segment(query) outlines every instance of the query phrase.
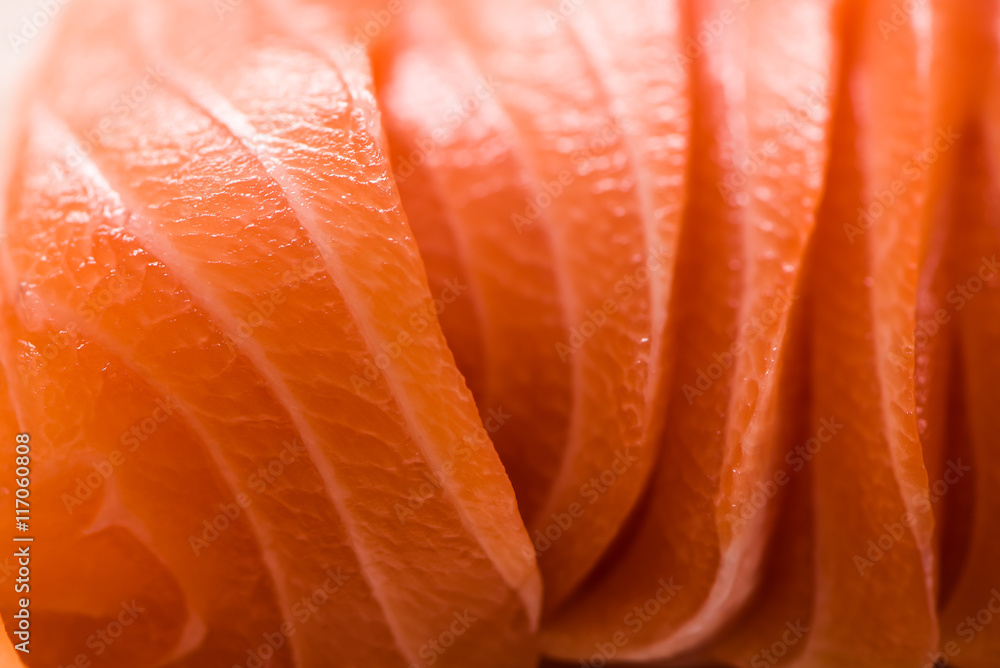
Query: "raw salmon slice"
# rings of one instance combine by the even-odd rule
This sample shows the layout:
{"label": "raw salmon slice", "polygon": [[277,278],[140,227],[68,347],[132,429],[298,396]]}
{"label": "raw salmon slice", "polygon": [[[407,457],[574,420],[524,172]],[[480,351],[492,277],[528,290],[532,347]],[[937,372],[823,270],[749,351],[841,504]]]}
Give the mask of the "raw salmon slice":
{"label": "raw salmon slice", "polygon": [[[937,129],[957,125],[966,103],[962,98],[963,85],[957,85],[954,67],[962,52],[961,40],[969,36],[958,17],[964,10],[954,6],[934,6],[933,37],[918,33],[924,44],[919,50],[912,40],[899,67],[912,73],[903,77],[897,69],[891,74],[871,64],[880,57],[884,34],[915,33],[917,29],[885,22],[885,7],[872,5],[866,8],[848,7],[841,31],[848,44],[841,81],[843,106],[838,112],[838,123],[821,224],[810,253],[806,297],[810,320],[811,358],[824,364],[813,362],[812,403],[824,402],[829,407],[836,395],[840,404],[851,394],[844,385],[873,376],[872,367],[882,358],[904,368],[904,376],[912,375],[915,390],[912,403],[905,388],[901,404],[910,408],[906,418],[908,434],[919,433],[930,481],[942,481],[944,440],[961,440],[961,427],[947,414],[957,398],[950,386],[952,325],[937,322],[945,302],[946,267],[950,266],[940,227],[932,230],[928,222],[938,214],[949,167],[958,158],[958,148],[938,152],[934,161],[922,163],[916,174],[922,177],[909,209],[897,214],[905,216],[878,231],[893,242],[880,244],[900,253],[904,262],[881,260],[883,269],[895,267],[899,277],[882,285],[883,303],[914,304],[916,324],[890,327],[899,340],[898,346],[869,357],[868,368],[853,363],[848,378],[843,378],[846,346],[852,337],[842,334],[855,317],[826,315],[833,293],[838,301],[860,311],[870,310],[878,267],[870,253],[850,248],[850,240],[862,245],[865,235],[876,230],[858,217],[858,194],[863,187],[859,165],[876,163],[880,153],[885,167],[898,160],[897,171],[901,171],[913,155],[885,159],[889,145],[918,150],[912,131],[886,128],[890,118],[902,117],[901,111],[887,111],[884,93],[868,96],[867,89],[886,87],[890,81],[915,81],[919,84],[909,91],[887,87],[892,106],[912,105],[906,116],[926,125],[932,112]],[[939,581],[927,582],[927,575],[948,577],[951,567],[939,562],[937,545],[943,545],[946,564],[957,543],[939,524],[937,542],[927,546],[926,533],[902,541],[910,556],[905,569],[893,562],[894,572],[863,577],[860,589],[849,588],[859,573],[839,575],[840,580],[818,580],[818,575],[834,570],[829,561],[840,562],[842,571],[849,567],[850,553],[831,557],[832,547],[842,540],[859,544],[862,539],[834,535],[807,549],[803,544],[818,525],[827,533],[851,531],[845,521],[845,510],[858,507],[842,499],[856,496],[857,466],[848,474],[827,463],[830,453],[844,448],[839,436],[826,445],[814,440],[812,445],[829,453],[815,457],[804,472],[816,466],[815,476],[837,475],[833,482],[840,487],[841,509],[835,510],[837,496],[826,502],[826,520],[811,507],[823,508],[818,499],[793,501],[802,504],[797,521],[782,518],[764,582],[740,621],[696,655],[720,658],[734,665],[751,666],[765,662],[786,665],[842,665],[844,661],[864,665],[933,665],[939,655],[930,649],[934,644],[933,614],[926,601],[932,600]],[[872,492],[861,512],[875,519],[891,519],[870,538],[878,551],[878,540],[895,544],[901,528],[881,508],[899,502],[892,491],[874,507],[876,494]],[[909,610],[917,618],[906,623],[922,632],[904,632],[902,620],[889,625],[881,615],[897,615],[886,610],[892,595],[878,590],[884,587],[895,593],[908,590],[916,602]],[[926,529],[928,510],[933,507],[934,515],[943,519],[945,503],[919,493],[909,498],[923,514],[921,521]],[[853,336],[852,346],[871,347],[872,331],[888,324],[869,315],[868,333]],[[844,435],[851,447],[857,447],[859,424],[880,419],[870,415],[866,418],[853,417]],[[872,565],[881,569],[880,561],[867,561],[867,545],[854,554],[856,567],[867,573]],[[866,454],[880,450],[877,427],[861,440]],[[830,641],[831,626],[855,618],[858,626],[844,624],[836,633],[856,639],[849,642]],[[835,610],[854,594],[850,615],[840,612],[835,618],[823,605]],[[858,404],[841,410],[850,416],[859,416]],[[877,406],[878,398],[858,399],[864,406]],[[819,387],[835,378],[840,385],[831,390]],[[913,459],[912,435],[903,451]],[[884,184],[896,179],[890,172],[881,176]],[[883,120],[876,123],[872,115],[883,109]],[[922,274],[918,282],[912,272],[919,265]],[[816,566],[801,564],[803,559],[816,560]],[[904,318],[911,318],[913,311],[903,307]],[[932,70],[920,70],[920,65],[931,62]],[[869,266],[870,279],[858,267]],[[869,178],[876,178],[880,170],[870,170]],[[812,597],[805,595],[812,586],[817,590]],[[907,189],[914,171],[907,172]],[[888,526],[895,533],[882,537]],[[916,295],[911,291],[915,281],[919,285]],[[863,87],[851,84],[858,81],[868,81]],[[867,160],[850,157],[861,153]],[[855,455],[844,454],[844,463]],[[912,78],[916,69],[922,78]],[[802,517],[803,510],[814,516]],[[912,213],[915,200],[918,213]],[[872,25],[881,29],[873,34]]]}
{"label": "raw salmon slice", "polygon": [[[927,64],[941,55],[929,52],[951,44],[942,32],[931,43],[921,31],[927,17],[914,17],[893,29],[892,44],[878,28],[891,7],[874,2],[846,4],[838,16],[843,50],[836,117],[824,199],[805,272],[809,371],[809,415],[805,446],[789,454],[808,453],[805,476],[788,489],[783,512],[763,582],[740,619],[692,657],[719,659],[738,666],[772,665],[837,666],[933,665],[936,658],[935,567],[931,533],[933,521],[921,458],[914,387],[917,269],[922,262],[940,262],[929,238],[933,192],[941,193],[941,169],[933,162],[917,164],[915,155],[937,137],[931,135],[932,110],[940,120],[950,113],[946,108],[932,109],[929,96],[934,85]],[[815,429],[822,419],[838,426],[835,433]],[[884,207],[857,217],[872,202]],[[927,383],[924,390],[939,394],[940,386]],[[943,407],[923,406],[943,415]]]}
{"label": "raw salmon slice", "polygon": [[941,618],[941,655],[956,665],[976,668],[991,665],[1000,651],[1000,636],[990,623],[1000,609],[1000,591],[996,586],[996,565],[1000,556],[1000,543],[992,526],[1000,498],[997,492],[998,462],[996,443],[998,384],[996,350],[1000,335],[996,321],[996,310],[1000,304],[1000,224],[995,209],[1000,190],[1000,167],[995,156],[1000,140],[996,115],[1000,107],[1000,70],[997,66],[997,13],[994,4],[976,3],[966,33],[973,38],[978,58],[970,74],[974,93],[965,110],[963,134],[952,173],[952,188],[944,222],[948,235],[946,246],[949,263],[941,269],[943,287],[938,293],[950,318],[947,326],[955,339],[954,377],[950,391],[961,400],[954,403],[948,420],[959,427],[938,457],[942,475],[931,489],[932,499],[938,499],[943,511]]}
{"label": "raw salmon slice", "polygon": [[1000,265],[992,259],[1000,247],[996,214],[986,205],[997,197],[995,168],[990,159],[981,121],[974,120],[966,125],[961,148],[957,149],[962,164],[955,173],[949,217],[951,262],[944,274],[952,280],[945,299],[955,330],[954,375],[949,389],[955,398],[948,416],[951,436],[938,462],[939,475],[931,486],[931,499],[941,506],[942,528],[941,654],[959,666],[989,666],[1000,649],[1000,638],[982,622],[992,608],[1000,610],[1000,596],[992,585],[1000,549],[989,519],[997,505],[995,435],[997,389],[995,353],[998,333],[995,321]]}
{"label": "raw salmon slice", "polygon": [[470,382],[513,484],[544,576],[546,610],[553,610],[580,583],[614,537],[639,496],[652,463],[663,416],[662,388],[673,356],[666,332],[683,197],[689,126],[687,65],[672,58],[681,45],[679,3],[595,0],[578,7],[536,1],[459,3],[427,2],[412,6],[394,22],[378,59],[379,93],[404,204],[425,258],[433,293],[463,285],[463,294],[441,314],[445,332]]}
{"label": "raw salmon slice", "polygon": [[815,595],[810,631],[793,665],[810,666],[856,666],[921,665],[937,647],[933,548],[933,520],[917,427],[913,359],[918,265],[926,243],[929,176],[920,152],[939,138],[931,127],[929,11],[925,8],[905,17],[887,37],[880,22],[892,9],[889,3],[876,0],[845,5],[842,95],[837,111],[832,160],[812,260],[812,420],[837,420],[840,431],[816,452],[813,467],[816,548]]}
{"label": "raw salmon slice", "polygon": [[[0,164],[0,475],[14,479],[13,434],[32,435],[32,653],[0,648],[2,666],[321,666],[428,667],[578,665],[877,667],[992,666],[998,653],[996,565],[998,346],[1000,89],[996,2],[865,0],[485,0],[473,3],[448,0],[79,0],[65,10],[22,106],[15,140]],[[19,628],[17,593],[8,590],[0,599],[9,641]],[[0,513],[13,514],[9,483],[0,482]],[[0,582],[18,565],[0,555]]]}
{"label": "raw salmon slice", "polygon": [[[785,360],[791,353],[791,323],[799,295],[800,268],[815,219],[827,157],[830,85],[835,63],[832,2],[758,2],[739,10],[727,2],[691,4],[687,44],[718,30],[706,47],[692,51],[696,116],[690,201],[682,237],[676,292],[677,375],[673,380],[660,461],[634,530],[591,581],[544,629],[544,650],[560,658],[596,662],[612,655],[629,660],[665,658],[689,651],[709,639],[738,613],[756,585],[775,512],[767,498],[778,493],[775,468],[784,440],[784,409],[800,415],[803,405],[784,405]],[[815,37],[806,43],[797,37],[806,33]]]}
{"label": "raw salmon slice", "polygon": [[96,1],[68,7],[63,29],[25,109],[24,133],[4,208],[2,354],[15,418],[5,422],[5,432],[28,431],[34,443],[39,522],[35,631],[47,639],[45,654],[27,656],[28,665],[71,664],[81,652],[96,658],[87,635],[109,627],[124,611],[136,618],[118,642],[105,643],[119,665],[253,665],[295,666],[529,665],[540,600],[539,576],[510,485],[439,329],[420,258],[395,192],[381,138],[367,61],[345,62],[335,44],[314,45],[263,3],[246,3],[220,21],[210,3]]}

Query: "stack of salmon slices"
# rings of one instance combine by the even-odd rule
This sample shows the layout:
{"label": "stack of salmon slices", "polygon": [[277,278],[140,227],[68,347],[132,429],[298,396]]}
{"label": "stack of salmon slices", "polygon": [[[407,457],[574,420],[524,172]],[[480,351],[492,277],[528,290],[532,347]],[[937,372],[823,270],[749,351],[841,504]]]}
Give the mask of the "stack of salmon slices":
{"label": "stack of salmon slices", "polygon": [[1000,1],[974,0],[74,0],[62,10],[22,90],[0,159],[0,520],[0,610],[10,643],[0,646],[0,666],[42,668],[513,668],[629,665],[700,668],[994,668],[1000,661]]}

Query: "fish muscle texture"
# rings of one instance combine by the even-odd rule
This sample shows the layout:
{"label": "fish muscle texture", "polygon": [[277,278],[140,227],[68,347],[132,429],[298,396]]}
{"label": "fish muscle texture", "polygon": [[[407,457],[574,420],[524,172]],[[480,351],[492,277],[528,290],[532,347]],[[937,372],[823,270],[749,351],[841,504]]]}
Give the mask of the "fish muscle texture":
{"label": "fish muscle texture", "polygon": [[663,386],[672,358],[667,331],[685,181],[689,122],[687,65],[671,58],[681,41],[679,2],[593,0],[566,17],[557,3],[489,0],[475,3],[427,2],[401,16],[381,56],[379,89],[404,204],[428,264],[432,292],[443,293],[458,282],[469,287],[441,317],[445,331],[472,386],[510,476],[543,573],[546,611],[554,610],[593,568],[637,502],[656,454],[656,438],[663,420]]}
{"label": "fish muscle texture", "polygon": [[[612,562],[542,630],[545,650],[564,659],[590,659],[599,643],[620,632],[630,640],[620,653],[631,660],[665,658],[696,648],[730,621],[750,597],[759,578],[776,507],[760,500],[761,490],[774,485],[786,408],[799,413],[803,408],[785,402],[785,360],[791,348],[791,322],[798,309],[801,266],[815,220],[827,158],[831,80],[836,62],[832,2],[757,2],[738,13],[727,3],[690,3],[688,23],[692,39],[708,21],[726,19],[726,37],[713,42],[693,61],[696,117],[691,188],[682,237],[676,293],[677,368],[672,383],[659,461],[634,533],[624,540]],[[650,620],[636,619],[635,611],[650,600],[659,611]],[[807,44],[795,37],[805,31],[814,36]]]}
{"label": "fish muscle texture", "polygon": [[[390,175],[366,60],[347,62],[301,37],[264,3],[247,2],[219,22],[211,3],[114,1],[75,5],[25,107],[25,128],[4,214],[3,311],[7,328],[2,354],[18,427],[32,433],[35,456],[34,490],[49,522],[39,524],[38,589],[33,602],[37,633],[61,640],[26,658],[31,666],[72,662],[91,635],[129,607],[136,624],[111,650],[127,665],[232,665],[268,659],[274,666],[408,666],[433,654],[439,665],[524,665],[531,661],[540,601],[540,580],[510,485],[439,329],[419,256]],[[458,627],[464,632],[445,655],[435,640]],[[57,563],[69,551],[76,554],[73,568]],[[431,492],[413,497],[430,480]]]}

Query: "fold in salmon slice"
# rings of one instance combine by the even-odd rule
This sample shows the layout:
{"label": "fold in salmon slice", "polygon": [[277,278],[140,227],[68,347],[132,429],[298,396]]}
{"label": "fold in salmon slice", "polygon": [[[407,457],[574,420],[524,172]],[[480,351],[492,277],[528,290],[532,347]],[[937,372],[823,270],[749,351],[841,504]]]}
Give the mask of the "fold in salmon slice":
{"label": "fold in salmon slice", "polygon": [[[954,176],[954,164],[958,151],[949,151],[929,168],[928,198],[926,209],[930,221],[918,279],[914,363],[914,381],[919,433],[929,480],[940,479],[949,439],[954,437],[954,428],[949,427],[949,405],[954,399],[952,384],[956,371],[954,367],[954,325],[937,316],[941,308],[947,309],[946,298],[950,261],[946,247],[949,216],[944,214],[950,179]],[[966,7],[972,3],[940,3],[933,3],[933,34],[931,79],[933,110],[939,126],[964,127],[969,110],[967,99],[976,79],[965,65],[974,61],[975,40],[970,39],[969,24],[961,19]],[[943,545],[943,515],[945,504],[934,504],[935,524],[938,529],[934,547],[939,556]],[[945,570],[938,556],[938,572]]]}
{"label": "fold in salmon slice", "polygon": [[[932,545],[933,518],[918,438],[913,364],[917,268],[928,247],[928,197],[932,177],[916,156],[935,141],[929,114],[928,16],[919,14],[891,24],[884,21],[893,11],[888,2],[846,3],[838,14],[843,51],[837,107],[824,199],[807,266],[810,422],[814,431],[806,444],[812,489],[811,518],[798,517],[799,532],[811,527],[814,545],[804,550],[795,527],[782,527],[768,573],[785,563],[794,589],[813,588],[812,598],[788,592],[788,584],[779,580],[775,592],[763,585],[740,622],[702,652],[738,665],[853,666],[934,666],[937,643],[935,566]],[[795,554],[815,559],[810,569],[792,563]],[[823,420],[837,429],[817,430]],[[878,28],[890,27],[889,37]]]}
{"label": "fold in salmon slice", "polygon": [[[987,288],[995,285],[991,252],[997,244],[991,237],[987,204],[995,197],[991,154],[998,147],[991,123],[997,112],[996,75],[998,6],[990,0],[964,3],[944,3],[938,10],[948,46],[942,45],[943,61],[935,74],[949,94],[938,96],[944,107],[941,125],[953,126],[961,136],[936,167],[944,175],[941,202],[935,212],[937,260],[924,268],[927,295],[922,295],[934,309],[927,309],[918,323],[918,345],[924,337],[931,367],[929,379],[917,377],[934,389],[927,394],[927,422],[944,413],[931,438],[924,438],[924,452],[939,529],[937,545],[940,555],[941,653],[946,660],[983,666],[983,656],[991,656],[989,640],[979,644],[971,653],[968,621],[980,613],[985,589],[977,591],[979,585],[990,582],[991,572],[966,568],[967,560],[991,559],[989,538],[976,537],[979,555],[971,557],[972,533],[985,525],[979,522],[989,506],[989,490],[978,490],[980,472],[989,478],[990,455],[985,452],[982,432],[976,436],[975,446],[970,432],[975,412],[986,410],[989,403],[969,396],[974,381],[978,391],[990,392],[979,373],[984,369],[981,350],[973,354],[966,331],[977,329],[980,315],[966,309],[970,298],[980,290],[979,281]],[[983,578],[975,586],[966,580],[963,594],[953,600],[958,584],[969,576]],[[982,243],[978,256],[972,243]],[[985,454],[982,464],[976,454]],[[969,281],[978,291],[970,292]]]}
{"label": "fold in salmon slice", "polygon": [[737,614],[757,585],[775,508],[769,501],[780,489],[775,480],[784,434],[784,410],[797,415],[805,408],[784,396],[786,358],[791,354],[791,320],[798,307],[801,264],[815,220],[827,158],[830,91],[836,61],[832,2],[770,2],[734,7],[731,2],[692,3],[688,23],[689,58],[693,59],[696,118],[690,201],[682,240],[676,292],[677,372],[673,381],[660,460],[635,530],[615,556],[542,632],[545,651],[565,659],[600,660],[610,653],[629,660],[664,658],[685,652],[708,640]]}
{"label": "fold in salmon slice", "polygon": [[952,126],[960,137],[932,168],[942,175],[934,216],[934,238],[930,258],[923,268],[923,309],[918,312],[917,334],[918,352],[923,348],[927,370],[922,374],[918,356],[917,381],[925,390],[918,398],[925,458],[938,531],[935,547],[939,555],[940,660],[959,666],[987,666],[996,661],[997,635],[981,623],[991,606],[1000,611],[993,580],[998,550],[985,521],[997,503],[991,488],[992,436],[985,433],[995,409],[995,382],[987,376],[993,364],[982,345],[995,345],[994,327],[981,309],[992,309],[997,280],[992,252],[997,249],[996,222],[988,210],[996,195],[990,128],[995,113],[996,41],[997,6],[992,2],[983,1],[936,6],[942,53],[935,75],[938,87],[940,125]]}
{"label": "fold in salmon slice", "polygon": [[812,262],[812,399],[814,419],[836,420],[841,426],[836,436],[816,453],[814,465],[816,590],[811,629],[794,664],[806,666],[879,666],[932,664],[937,642],[935,567],[932,546],[933,516],[917,427],[913,360],[918,266],[928,233],[926,207],[929,185],[927,150],[945,151],[949,136],[930,127],[930,8],[923,7],[892,24],[896,29],[886,35],[884,18],[893,12],[890,2],[846,3],[844,18],[843,96],[837,111],[831,164]]}
{"label": "fold in salmon slice", "polygon": [[3,301],[6,337],[1,347],[15,419],[4,428],[33,434],[37,512],[52,520],[39,525],[38,541],[49,546],[36,563],[35,632],[47,639],[47,654],[27,656],[28,665],[60,665],[94,653],[91,636],[131,613],[136,619],[107,649],[123,665],[255,665],[292,666],[529,665],[540,604],[540,579],[510,486],[438,326],[419,255],[398,201],[381,140],[368,62],[345,60],[336,42],[316,46],[261,3],[244,3],[220,21],[211,3],[108,1],[74,4],[25,111],[25,132],[4,212]]}
{"label": "fold in salmon slice", "polygon": [[997,402],[1000,397],[996,352],[1000,336],[995,310],[1000,306],[1000,221],[993,209],[1000,190],[1000,170],[996,152],[1000,146],[1000,69],[997,65],[997,10],[992,5],[980,15],[981,36],[977,80],[982,96],[975,100],[969,112],[953,178],[955,186],[946,220],[951,233],[948,241],[951,263],[945,272],[949,289],[945,299],[957,341],[955,392],[964,399],[952,419],[962,425],[961,440],[950,442],[945,467],[952,469],[932,494],[939,493],[948,510],[945,521],[957,554],[945,553],[954,574],[941,598],[942,655],[956,665],[977,668],[993,665],[1000,650],[1000,634],[991,624],[1000,608],[1000,585],[995,568],[1000,555],[1000,543],[990,521],[1000,506],[997,469],[1000,458],[996,452]]}
{"label": "fold in salmon slice", "polygon": [[[836,435],[821,422],[821,433],[811,414],[812,379],[810,373],[812,311],[815,307],[810,290],[812,264],[810,260],[818,244],[815,233],[807,248],[797,290],[798,300],[790,318],[778,407],[780,421],[774,435],[779,454],[772,484],[761,487],[764,497],[757,497],[757,512],[776,512],[775,522],[766,546],[762,568],[751,593],[737,614],[713,634],[710,639],[678,657],[650,665],[719,666],[758,668],[762,665],[787,664],[800,652],[811,626],[815,599],[815,562],[813,476],[814,450]],[[774,507],[769,509],[764,506],[765,498]],[[839,99],[841,92],[834,92],[832,99]],[[778,646],[776,653],[771,651],[776,642]]]}
{"label": "fold in salmon slice", "polygon": [[1000,227],[988,204],[997,195],[995,170],[989,157],[982,127],[975,121],[966,126],[959,154],[961,165],[954,175],[955,186],[948,219],[953,227],[949,241],[951,261],[946,273],[951,282],[946,309],[951,310],[956,339],[955,369],[951,392],[962,400],[951,406],[950,424],[957,426],[942,457],[940,478],[931,488],[932,497],[945,509],[944,521],[950,544],[945,543],[942,558],[949,569],[941,598],[942,654],[958,665],[975,667],[991,665],[1000,649],[1000,637],[983,623],[985,617],[1000,609],[1000,601],[995,574],[1000,547],[988,520],[997,505],[995,462],[995,408],[998,395],[995,356],[998,334],[994,316],[989,310],[997,308],[1000,265],[994,257],[1000,249]]}
{"label": "fold in salmon slice", "polygon": [[[920,164],[918,155],[940,137],[932,133],[929,100],[931,81],[927,15],[910,17],[898,25],[883,20],[893,12],[888,3],[846,3],[838,14],[843,53],[830,163],[819,221],[805,270],[808,317],[810,436],[805,443],[811,460],[803,471],[811,480],[811,500],[796,499],[791,485],[785,503],[801,503],[813,517],[786,509],[774,544],[765,580],[741,620],[697,654],[744,666],[771,665],[832,666],[932,666],[937,658],[936,576],[932,538],[933,517],[918,437],[913,358],[917,304],[917,267],[930,253],[929,192],[940,189],[941,170],[932,168],[947,146],[939,141],[936,156]],[[796,556],[815,560],[808,568],[794,562]],[[815,428],[825,420],[837,430]],[[814,546],[802,545],[811,531]]]}
{"label": "fold in salmon slice", "polygon": [[683,197],[689,126],[687,66],[672,59],[682,44],[678,3],[596,0],[579,6],[535,1],[413,4],[394,21],[376,59],[379,94],[404,204],[427,262],[432,293],[451,296],[454,304],[442,304],[442,322],[509,473],[543,573],[547,611],[561,603],[591,570],[635,504],[650,470],[663,415],[662,387],[672,355],[666,332]]}

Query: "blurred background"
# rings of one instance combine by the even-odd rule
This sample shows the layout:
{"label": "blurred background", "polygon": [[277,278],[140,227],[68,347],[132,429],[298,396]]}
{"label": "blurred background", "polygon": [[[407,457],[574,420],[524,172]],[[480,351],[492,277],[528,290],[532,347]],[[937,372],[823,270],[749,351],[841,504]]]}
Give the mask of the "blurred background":
{"label": "blurred background", "polygon": [[14,91],[26,65],[44,44],[58,14],[62,12],[69,0],[0,0],[0,120],[5,121],[14,100]]}

